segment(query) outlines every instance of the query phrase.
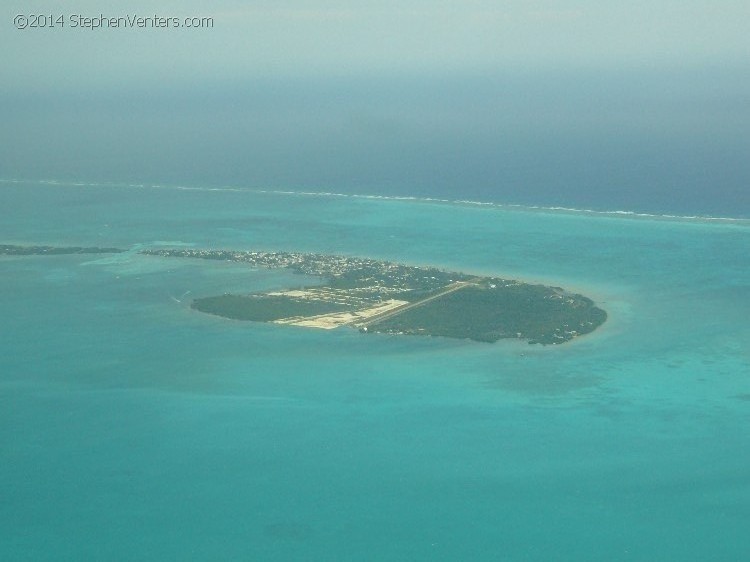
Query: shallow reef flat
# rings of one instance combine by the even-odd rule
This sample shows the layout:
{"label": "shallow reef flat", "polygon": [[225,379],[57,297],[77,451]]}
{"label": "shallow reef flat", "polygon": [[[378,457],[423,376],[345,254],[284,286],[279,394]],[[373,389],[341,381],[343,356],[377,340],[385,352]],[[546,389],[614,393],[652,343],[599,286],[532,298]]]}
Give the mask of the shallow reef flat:
{"label": "shallow reef flat", "polygon": [[0,255],[59,255],[82,254],[119,253],[126,251],[118,248],[88,247],[80,247],[76,246],[68,247],[40,246],[2,245],[0,245]]}

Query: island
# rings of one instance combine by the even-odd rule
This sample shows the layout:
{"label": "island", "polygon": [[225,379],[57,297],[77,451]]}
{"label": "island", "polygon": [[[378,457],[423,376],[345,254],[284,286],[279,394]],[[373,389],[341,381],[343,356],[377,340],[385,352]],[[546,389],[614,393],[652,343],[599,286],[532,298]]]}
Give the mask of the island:
{"label": "island", "polygon": [[373,259],[309,253],[208,250],[177,248],[151,248],[139,252],[146,255],[243,262],[255,267],[287,268],[296,273],[320,277],[323,284],[260,293],[207,296],[194,299],[190,306],[195,310],[232,319],[325,329],[347,326],[365,333],[435,336],[490,342],[511,338],[534,344],[560,344],[591,332],[606,321],[607,314],[589,298],[560,288],[489,276],[477,276],[430,267],[413,266]]}
{"label": "island", "polygon": [[[193,310],[236,320],[262,322],[323,329],[350,327],[363,333],[433,336],[474,340],[480,342],[495,342],[501,339],[517,339],[533,344],[552,345],[561,344],[593,331],[607,320],[607,314],[588,297],[556,287],[491,276],[478,276],[431,267],[408,265],[381,260],[346,256],[308,253],[249,251],[158,247],[137,250],[137,254],[166,258],[187,258],[245,263],[254,268],[286,268],[296,273],[319,278],[319,284],[256,293],[211,295],[195,298],[190,305]],[[0,245],[0,254],[17,256],[122,253],[124,249],[101,247],[67,247]]]}

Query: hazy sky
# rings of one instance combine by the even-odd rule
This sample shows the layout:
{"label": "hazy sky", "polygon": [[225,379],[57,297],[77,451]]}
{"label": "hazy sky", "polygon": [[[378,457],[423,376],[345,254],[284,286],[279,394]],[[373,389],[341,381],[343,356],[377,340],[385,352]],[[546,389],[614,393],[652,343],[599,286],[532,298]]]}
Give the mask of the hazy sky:
{"label": "hazy sky", "polygon": [[[747,23],[750,19],[750,1],[661,0],[617,2],[597,0],[530,1],[446,0],[381,0],[377,2],[330,0],[181,1],[99,0],[63,2],[5,0],[2,7],[4,31],[0,35],[0,83],[6,87],[74,87],[81,84],[108,84],[134,80],[148,83],[173,79],[212,79],[242,76],[312,73],[341,74],[390,71],[488,69],[528,64],[532,67],[598,65],[644,66],[731,63],[748,60]],[[144,16],[213,16],[214,29],[197,30],[149,29],[37,29],[15,30],[12,21],[13,15],[36,13],[114,17],[136,14]]]}
{"label": "hazy sky", "polygon": [[[293,1],[169,1],[103,0],[56,2],[5,0],[1,9],[0,49],[0,177],[203,183],[407,194],[438,194],[520,202],[639,208],[680,206],[698,210],[722,202],[715,212],[741,207],[750,216],[750,140],[750,42],[747,37],[750,1],[663,0],[615,2],[587,0],[547,1]],[[72,16],[213,17],[213,29],[72,29]],[[15,15],[50,14],[67,22],[53,29],[14,29]]]}

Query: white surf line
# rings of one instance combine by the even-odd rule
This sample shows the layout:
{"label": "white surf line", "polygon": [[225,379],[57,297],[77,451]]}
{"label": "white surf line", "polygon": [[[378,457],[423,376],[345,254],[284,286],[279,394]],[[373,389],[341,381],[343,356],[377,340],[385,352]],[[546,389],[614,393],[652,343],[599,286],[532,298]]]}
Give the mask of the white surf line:
{"label": "white surf line", "polygon": [[328,197],[391,201],[403,201],[474,206],[511,210],[547,212],[596,216],[691,222],[707,222],[730,223],[742,226],[750,225],[750,218],[716,216],[708,215],[687,215],[650,213],[625,210],[599,210],[569,207],[506,203],[469,200],[409,196],[366,194],[351,194],[323,191],[300,191],[260,188],[242,188],[230,186],[216,187],[151,184],[136,184],[108,182],[89,183],[58,180],[25,180],[0,178],[0,183],[25,183],[47,185],[70,186],[110,187],[216,192],[240,192],[309,197]]}
{"label": "white surf line", "polygon": [[169,294],[170,299],[177,303],[182,303],[182,301],[187,295],[191,293],[191,291],[189,290],[183,293],[179,298],[172,296],[174,295]]}

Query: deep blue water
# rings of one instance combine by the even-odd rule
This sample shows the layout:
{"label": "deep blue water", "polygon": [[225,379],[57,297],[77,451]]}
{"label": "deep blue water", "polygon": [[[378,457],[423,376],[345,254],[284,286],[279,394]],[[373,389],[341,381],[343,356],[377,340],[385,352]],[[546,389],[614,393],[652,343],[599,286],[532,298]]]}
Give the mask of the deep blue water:
{"label": "deep blue water", "polygon": [[366,256],[551,282],[592,295],[611,315],[597,333],[560,347],[364,335],[352,330],[325,331],[227,321],[193,312],[170,297],[258,290],[300,283],[299,277],[282,271],[248,269],[239,265],[127,255],[1,258],[0,269],[0,555],[3,560],[194,560],[217,559],[296,560],[372,559],[381,560],[743,560],[750,556],[747,528],[750,524],[750,327],[750,229],[746,221],[720,222],[665,220],[406,201],[252,192],[1,183],[0,240],[6,243],[88,244],[124,246],[179,242],[203,247],[296,250]]}
{"label": "deep blue water", "polygon": [[136,85],[80,91],[61,88],[51,93],[22,91],[10,83],[0,89],[0,177],[6,179],[83,181],[298,190],[478,200],[501,203],[685,215],[706,215],[750,218],[750,74],[747,64],[687,65],[683,67],[502,68],[444,75],[426,72],[411,75],[366,73],[282,78],[260,77]]}

